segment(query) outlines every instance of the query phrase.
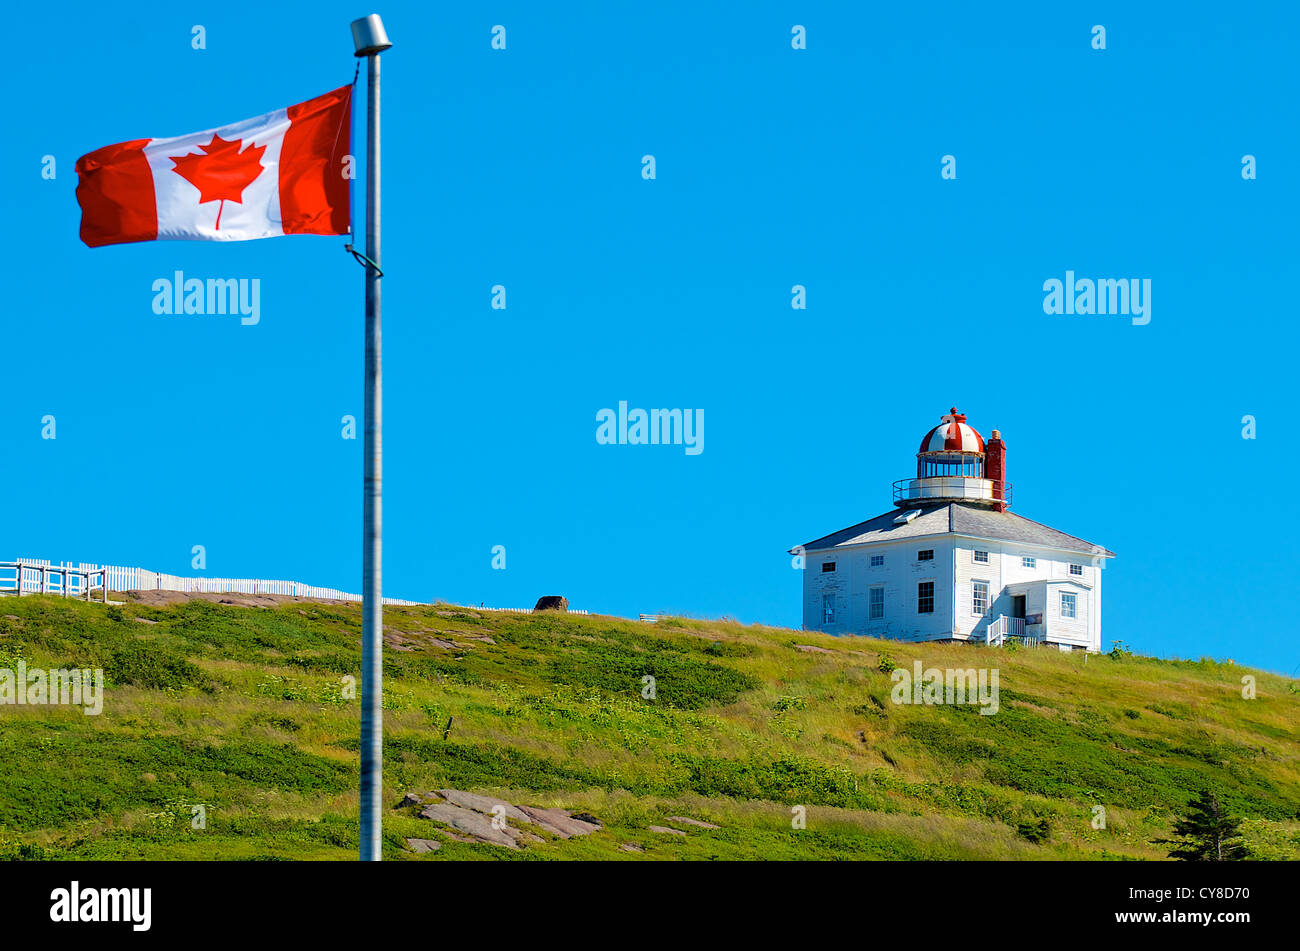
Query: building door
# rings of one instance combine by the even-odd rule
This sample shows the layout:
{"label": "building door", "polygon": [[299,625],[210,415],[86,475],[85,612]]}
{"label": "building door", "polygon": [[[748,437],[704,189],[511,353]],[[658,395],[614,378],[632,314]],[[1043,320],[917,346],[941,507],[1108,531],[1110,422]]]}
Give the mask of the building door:
{"label": "building door", "polygon": [[1011,599],[1011,616],[1014,618],[1024,619],[1026,616],[1026,597],[1023,595],[1014,595]]}

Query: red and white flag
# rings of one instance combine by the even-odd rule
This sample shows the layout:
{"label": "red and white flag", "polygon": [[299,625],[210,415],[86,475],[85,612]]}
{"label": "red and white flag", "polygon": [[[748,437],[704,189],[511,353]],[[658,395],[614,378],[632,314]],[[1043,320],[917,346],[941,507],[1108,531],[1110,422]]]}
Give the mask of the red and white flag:
{"label": "red and white flag", "polygon": [[170,138],[140,139],[104,147],[79,158],[77,197],[82,210],[80,237],[89,247],[163,239],[202,240],[245,240],[293,234],[341,235],[349,232],[350,123],[351,85],[308,101],[221,128]]}

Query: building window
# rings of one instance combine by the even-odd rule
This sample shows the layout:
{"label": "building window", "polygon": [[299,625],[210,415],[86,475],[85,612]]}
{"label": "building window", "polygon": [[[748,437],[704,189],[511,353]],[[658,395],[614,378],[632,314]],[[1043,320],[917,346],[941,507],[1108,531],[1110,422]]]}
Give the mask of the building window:
{"label": "building window", "polygon": [[918,605],[917,610],[918,614],[928,614],[934,612],[934,581],[926,581],[918,583]]}
{"label": "building window", "polygon": [[872,555],[870,558],[870,567],[878,567],[883,566],[885,558],[883,554],[878,555]]}
{"label": "building window", "polygon": [[884,618],[884,596],[885,590],[883,586],[874,586],[869,588],[869,620],[878,620]]}
{"label": "building window", "polygon": [[1067,619],[1073,619],[1077,618],[1077,597],[1074,593],[1061,593],[1061,617]]}
{"label": "building window", "polygon": [[824,573],[836,571],[836,562],[832,561],[827,562],[823,562],[821,566],[821,571]]}
{"label": "building window", "polygon": [[823,609],[824,625],[833,625],[835,622],[835,594],[830,592],[823,592]]}
{"label": "building window", "polygon": [[1036,568],[1036,558],[1028,556],[1022,556],[1022,568],[1032,569]]}
{"label": "building window", "polygon": [[1080,564],[1071,563],[1069,567],[1069,574],[1075,576],[1083,576],[1083,566]]}
{"label": "building window", "polygon": [[917,560],[920,561],[926,561],[933,560],[934,556],[934,551],[932,550],[922,550],[918,551]]}
{"label": "building window", "polygon": [[988,611],[989,583],[986,581],[972,581],[972,613],[977,616],[982,616]]}
{"label": "building window", "polygon": [[977,563],[989,563],[989,555],[988,551],[975,550],[973,553],[973,560]]}

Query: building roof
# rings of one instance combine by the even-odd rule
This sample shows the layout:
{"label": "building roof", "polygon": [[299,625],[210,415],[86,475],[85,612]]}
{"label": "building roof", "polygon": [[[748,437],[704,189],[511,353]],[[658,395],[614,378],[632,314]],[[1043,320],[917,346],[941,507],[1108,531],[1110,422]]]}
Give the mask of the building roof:
{"label": "building roof", "polygon": [[1007,511],[1001,512],[983,506],[960,502],[953,502],[923,508],[919,514],[907,521],[900,522],[895,519],[917,510],[897,508],[876,517],[802,545],[806,552],[935,535],[958,534],[995,540],[1016,542],[1114,558],[1114,553],[1100,546]]}

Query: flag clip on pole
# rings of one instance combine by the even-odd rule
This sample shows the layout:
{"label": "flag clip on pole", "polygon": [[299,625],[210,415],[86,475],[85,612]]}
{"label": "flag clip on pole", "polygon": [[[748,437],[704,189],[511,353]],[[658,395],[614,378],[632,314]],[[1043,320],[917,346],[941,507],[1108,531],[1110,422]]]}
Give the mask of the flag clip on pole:
{"label": "flag clip on pole", "polygon": [[379,15],[373,14],[350,23],[356,56],[368,58],[366,254],[365,291],[365,399],[363,543],[363,600],[360,810],[360,861],[381,860],[382,818],[382,395],[380,259],[380,53],[391,46]]}

